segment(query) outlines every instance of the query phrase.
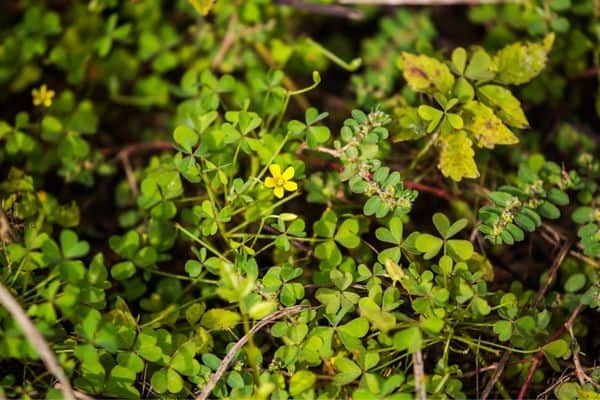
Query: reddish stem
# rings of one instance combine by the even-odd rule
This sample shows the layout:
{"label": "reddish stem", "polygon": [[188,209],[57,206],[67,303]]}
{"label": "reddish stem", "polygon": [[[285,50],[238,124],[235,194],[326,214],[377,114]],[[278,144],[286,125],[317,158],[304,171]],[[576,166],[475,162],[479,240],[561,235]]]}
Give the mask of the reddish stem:
{"label": "reddish stem", "polygon": [[171,149],[173,147],[171,141],[155,141],[151,142],[134,143],[126,145],[123,147],[116,147],[104,148],[100,150],[101,154],[106,157],[112,154],[116,154],[116,158],[128,157],[129,155],[141,152],[154,150],[158,151]]}
{"label": "reddish stem", "polygon": [[[534,357],[526,378],[519,392],[517,400],[523,400],[537,368],[540,364],[544,356],[543,348],[537,352]],[[557,339],[572,325],[584,306],[581,304],[575,308],[566,322],[560,326],[560,328],[548,339],[547,343],[551,343],[553,341]]]}
{"label": "reddish stem", "polygon": [[417,182],[409,181],[404,181],[404,185],[408,188],[420,191],[429,193],[437,197],[441,198],[450,201],[456,198],[454,196],[443,189],[422,184]]}

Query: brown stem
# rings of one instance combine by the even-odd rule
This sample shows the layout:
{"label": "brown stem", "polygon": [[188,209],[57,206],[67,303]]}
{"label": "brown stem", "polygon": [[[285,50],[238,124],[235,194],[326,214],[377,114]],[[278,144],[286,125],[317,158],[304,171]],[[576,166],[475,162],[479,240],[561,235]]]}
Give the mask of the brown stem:
{"label": "brown stem", "polygon": [[3,243],[10,243],[17,239],[12,229],[10,222],[3,209],[0,206],[0,241]]}
{"label": "brown stem", "polygon": [[[487,371],[496,370],[500,367],[500,361],[496,362],[488,365],[484,367],[481,367],[471,371],[465,372],[467,373],[462,374],[462,377],[468,378]],[[512,365],[525,363],[530,361],[530,359],[520,359],[518,360],[510,361],[505,364],[507,365]]]}
{"label": "brown stem", "polygon": [[593,67],[587,69],[576,75],[567,78],[570,80],[574,80],[587,78],[591,77],[598,76],[600,75],[600,67]]}
{"label": "brown stem", "polygon": [[505,351],[502,357],[498,363],[497,362],[497,367],[494,373],[485,387],[481,397],[482,400],[487,400],[496,383],[502,374],[510,356],[511,352]]}
{"label": "brown stem", "polygon": [[266,317],[257,323],[241,338],[233,345],[222,361],[220,365],[213,375],[212,375],[200,394],[194,400],[207,400],[211,393],[214,387],[222,376],[227,370],[229,366],[238,352],[254,334],[269,324],[287,316],[294,315],[308,308],[302,305],[298,305],[277,311]]}
{"label": "brown stem", "polygon": [[408,188],[423,192],[429,193],[437,197],[450,201],[456,198],[454,196],[443,189],[415,182],[407,180],[408,181],[404,181],[404,185]]}
{"label": "brown stem", "polygon": [[220,66],[225,56],[230,48],[233,44],[235,37],[235,27],[237,23],[238,18],[237,13],[233,13],[230,18],[225,35],[223,38],[221,45],[217,53],[214,58],[211,66],[213,70],[217,70]]}
{"label": "brown stem", "polygon": [[139,197],[139,192],[136,179],[128,156],[124,153],[119,155],[118,157],[123,165],[123,166],[130,189],[135,198]]}
{"label": "brown stem", "polygon": [[505,0],[338,0],[342,4],[360,4],[367,5],[390,6],[405,6],[409,5],[420,6],[432,6],[455,5],[467,5],[490,4],[510,2]]}
{"label": "brown stem", "polygon": [[4,285],[0,282],[0,303],[9,313],[19,326],[32,347],[39,355],[49,372],[53,374],[60,384],[62,385],[61,390],[63,395],[66,400],[75,400],[75,396],[73,390],[67,377],[49,346],[41,334],[34,325],[18,302]]}
{"label": "brown stem", "polygon": [[558,255],[555,259],[553,264],[549,270],[548,275],[543,285],[539,289],[536,295],[534,302],[534,306],[537,306],[544,296],[552,283],[557,272],[564,259],[569,252],[572,244],[572,240],[567,240],[562,247]]}
{"label": "brown stem", "polygon": [[[544,355],[543,349],[537,352],[534,357],[526,378],[519,392],[517,400],[523,400],[537,368],[543,359]],[[567,329],[571,329],[572,325],[577,317],[584,307],[584,304],[579,304],[573,311],[570,316],[564,324],[548,339],[547,344],[559,338]]]}
{"label": "brown stem", "polygon": [[364,15],[361,11],[338,5],[332,4],[308,3],[301,0],[276,0],[277,4],[286,5],[298,9],[314,13],[336,17],[345,18],[353,20],[360,20],[364,19]]}
{"label": "brown stem", "polygon": [[421,349],[413,353],[413,369],[415,385],[415,395],[417,400],[427,400],[427,396],[426,392],[425,381],[424,364]]}
{"label": "brown stem", "polygon": [[101,149],[100,153],[105,156],[105,157],[116,153],[115,158],[118,159],[125,156],[129,156],[133,154],[149,151],[156,151],[167,150],[172,149],[172,142],[168,141],[153,141],[151,142],[145,142],[128,144],[123,147],[114,147]]}

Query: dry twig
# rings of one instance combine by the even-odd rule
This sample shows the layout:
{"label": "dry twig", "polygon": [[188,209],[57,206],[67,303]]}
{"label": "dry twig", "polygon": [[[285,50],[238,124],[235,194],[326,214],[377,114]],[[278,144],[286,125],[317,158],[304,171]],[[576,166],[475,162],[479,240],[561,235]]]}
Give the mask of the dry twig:
{"label": "dry twig", "polygon": [[498,362],[494,373],[486,385],[482,394],[481,399],[485,400],[488,398],[496,383],[502,374],[507,363],[511,353],[509,351],[505,351],[499,362]]}
{"label": "dry twig", "polygon": [[306,307],[301,305],[286,308],[273,313],[260,321],[249,330],[247,334],[246,334],[235,343],[222,361],[216,372],[212,375],[200,394],[196,398],[195,400],[207,400],[211,393],[214,387],[218,382],[222,376],[227,370],[229,366],[239,351],[253,335],[267,325],[287,316],[296,314],[306,309]]}
{"label": "dry twig", "polygon": [[21,328],[25,336],[32,346],[37,352],[50,373],[52,373],[61,385],[62,394],[66,400],[75,400],[75,396],[69,381],[51,349],[42,336],[28,317],[23,309],[4,285],[0,282],[0,302]]}
{"label": "dry twig", "polygon": [[229,49],[233,44],[235,37],[235,27],[237,23],[238,18],[237,13],[233,13],[230,18],[225,35],[223,38],[221,45],[217,53],[214,58],[211,66],[213,70],[217,70],[220,66],[223,60]]}
{"label": "dry twig", "polygon": [[[522,400],[524,399],[530,384],[537,368],[542,361],[544,356],[544,352],[541,348],[535,355],[533,359],[529,370],[526,378],[523,384],[520,389],[517,400]],[[559,338],[566,330],[571,329],[572,325],[577,317],[584,308],[584,304],[579,304],[573,311],[567,321],[548,339],[547,344]]]}
{"label": "dry twig", "polygon": [[277,0],[277,3],[313,13],[355,20],[362,20],[365,16],[361,11],[334,4],[309,3],[301,0]]}
{"label": "dry twig", "polygon": [[417,400],[427,400],[427,396],[426,392],[425,381],[424,364],[421,349],[413,353],[413,369],[415,384],[415,394]]}
{"label": "dry twig", "polygon": [[354,4],[380,6],[433,6],[456,5],[470,5],[489,4],[513,2],[515,1],[497,0],[338,0],[339,3],[344,4]]}
{"label": "dry twig", "polygon": [[[77,400],[94,400],[94,398],[84,393],[74,390],[73,392]],[[64,386],[60,383],[56,383],[54,386],[55,389],[62,390]]]}
{"label": "dry twig", "polygon": [[10,243],[14,241],[16,237],[12,229],[9,220],[4,211],[0,206],[0,241],[3,243]]}
{"label": "dry twig", "polygon": [[553,281],[559,268],[567,255],[572,245],[572,240],[567,240],[561,248],[559,253],[555,259],[548,273],[548,275],[543,285],[539,289],[536,295],[534,302],[534,306],[537,306],[543,298]]}

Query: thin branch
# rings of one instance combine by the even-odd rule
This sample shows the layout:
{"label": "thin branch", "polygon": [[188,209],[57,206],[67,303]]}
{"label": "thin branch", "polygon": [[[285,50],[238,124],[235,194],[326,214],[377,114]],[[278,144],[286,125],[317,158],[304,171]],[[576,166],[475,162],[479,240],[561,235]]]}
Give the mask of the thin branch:
{"label": "thin branch", "polygon": [[[561,236],[559,235],[556,239],[556,231],[550,228],[549,228],[547,224],[543,224],[540,233],[542,238],[549,243],[555,246],[559,244]],[[568,254],[574,257],[595,268],[600,269],[600,263],[584,255],[576,250],[571,249]],[[548,229],[548,232],[544,231]]]}
{"label": "thin branch", "polygon": [[557,272],[560,266],[569,252],[572,245],[572,240],[567,240],[561,248],[559,253],[549,271],[546,279],[543,285],[539,289],[536,295],[534,302],[534,306],[537,306],[544,296],[552,283]]}
{"label": "thin branch", "polygon": [[[73,392],[77,400],[94,400],[94,398],[84,393],[74,390]],[[60,383],[56,383],[54,386],[55,389],[61,390],[63,389],[63,385]]]}
{"label": "thin branch", "polygon": [[579,356],[580,348],[574,333],[573,328],[573,321],[565,325],[566,329],[571,337],[571,350],[573,357],[573,361],[575,369],[575,373],[578,380],[582,386],[589,382],[598,389],[600,385],[595,382],[591,377],[587,375],[583,367]]}
{"label": "thin branch", "polygon": [[509,351],[505,351],[499,362],[497,364],[496,369],[494,373],[488,382],[482,394],[481,399],[485,400],[488,398],[496,383],[502,374],[509,358],[511,353]]}
{"label": "thin branch", "polygon": [[225,56],[232,45],[233,45],[235,37],[235,27],[237,23],[238,19],[237,13],[233,13],[230,18],[225,35],[223,38],[221,45],[217,53],[214,58],[211,66],[213,70],[217,70],[220,66]]}
{"label": "thin branch", "polygon": [[[524,382],[519,391],[518,400],[523,400],[527,392],[528,388],[539,365],[542,361],[544,356],[543,348],[536,353],[534,357],[526,378]],[[584,308],[584,304],[579,304],[573,311],[570,316],[564,324],[548,339],[547,344],[559,338],[565,331],[571,327],[577,317]]]}
{"label": "thin branch", "polygon": [[128,155],[124,153],[118,155],[118,157],[123,165],[123,166],[130,189],[134,197],[136,198],[139,196],[139,192],[136,178],[131,165]]}
{"label": "thin branch", "polygon": [[10,243],[16,240],[16,236],[13,231],[10,222],[3,209],[0,206],[0,241],[3,243]]}
{"label": "thin branch", "polygon": [[427,400],[427,396],[425,384],[425,380],[424,365],[421,349],[413,353],[413,370],[415,385],[415,395],[417,400]]}
{"label": "thin branch", "polygon": [[118,159],[125,156],[129,156],[133,154],[149,151],[155,151],[168,150],[173,148],[172,142],[168,141],[154,141],[150,142],[133,143],[126,145],[122,147],[117,147],[105,148],[100,150],[101,154],[106,157],[112,154],[116,154],[114,159]]}
{"label": "thin branch", "polygon": [[470,5],[487,4],[508,3],[516,1],[496,0],[338,0],[338,3],[343,4],[354,4],[378,6],[434,6],[457,5]]}
{"label": "thin branch", "polygon": [[334,4],[308,3],[301,0],[276,0],[277,4],[286,5],[298,9],[314,13],[319,14],[342,18],[345,18],[358,21],[364,19],[364,15],[361,11]]}
{"label": "thin branch", "polygon": [[574,80],[587,78],[594,77],[600,77],[600,67],[595,66],[597,67],[592,67],[587,69],[576,75],[568,77],[569,80]]}
{"label": "thin branch", "polygon": [[23,333],[32,346],[37,352],[50,373],[52,373],[61,385],[62,394],[66,400],[75,400],[75,396],[69,381],[51,349],[34,325],[32,321],[27,317],[26,313],[4,285],[0,282],[0,302],[11,315],[20,327]]}
{"label": "thin branch", "polygon": [[232,361],[239,351],[253,335],[267,325],[287,316],[294,315],[308,308],[302,305],[298,305],[277,311],[266,317],[257,323],[241,338],[233,345],[222,361],[220,365],[213,375],[212,375],[200,394],[194,400],[207,400],[209,397],[214,387],[218,382],[222,376],[227,370]]}
{"label": "thin branch", "polygon": [[427,185],[407,180],[408,181],[404,181],[404,185],[408,188],[423,192],[429,193],[437,197],[450,201],[456,198],[451,194],[445,190],[440,188]]}
{"label": "thin branch", "polygon": [[167,141],[155,141],[151,142],[146,142],[129,144],[119,149],[117,148],[109,148],[101,149],[100,151],[105,157],[115,153],[114,159],[120,161],[123,166],[130,189],[135,198],[139,195],[139,191],[137,183],[130,160],[131,155],[147,151],[154,151],[167,150],[173,147],[171,142]]}
{"label": "thin branch", "polygon": [[[477,368],[471,371],[462,374],[462,377],[468,378],[487,371],[497,370],[500,366],[500,361],[496,362],[488,365],[484,367]],[[512,361],[507,362],[506,365],[512,365],[525,363],[530,361],[530,359],[525,358]]]}

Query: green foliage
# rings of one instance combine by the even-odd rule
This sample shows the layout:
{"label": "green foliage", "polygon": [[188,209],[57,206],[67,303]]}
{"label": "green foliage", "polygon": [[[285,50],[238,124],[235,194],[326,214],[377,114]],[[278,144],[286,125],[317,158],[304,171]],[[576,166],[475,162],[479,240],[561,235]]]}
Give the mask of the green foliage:
{"label": "green foliage", "polygon": [[[394,112],[399,116],[396,137],[399,141],[419,139],[429,134],[429,141],[420,156],[432,145],[438,145],[441,149],[438,167],[444,175],[458,182],[463,178],[475,178],[480,175],[474,160],[473,142],[479,147],[492,148],[500,144],[506,145],[518,143],[518,138],[506,127],[527,128],[529,124],[519,102],[504,85],[520,85],[530,81],[541,72],[547,61],[547,55],[552,47],[554,36],[549,34],[541,43],[514,43],[491,55],[481,48],[474,49],[470,54],[463,48],[459,47],[453,51],[449,65],[426,55],[415,55],[404,52],[398,60],[398,64],[409,87],[413,90],[427,95],[429,102],[418,107],[416,114],[410,108],[400,107]],[[423,125],[427,126],[425,133],[421,130]],[[416,164],[419,157],[412,164]]]}
{"label": "green foliage", "polygon": [[[598,29],[592,1],[485,5],[436,11],[435,24],[429,11],[341,5],[326,1],[98,1],[20,2],[0,6],[0,94],[0,279],[47,342],[75,390],[97,398],[194,398],[212,382],[211,399],[407,399],[418,398],[463,399],[480,397],[483,382],[496,382],[489,396],[508,398],[537,395],[551,385],[557,399],[596,398],[600,373],[595,364],[597,324],[592,324],[600,308],[600,169],[592,98],[597,89]],[[2,306],[0,310],[0,398],[62,397],[61,390],[20,325]],[[449,32],[439,16],[458,27],[469,20],[486,27]],[[334,16],[354,19],[334,24]]]}
{"label": "green foliage", "polygon": [[566,191],[577,187],[580,179],[574,171],[568,172],[563,170],[556,164],[545,160],[540,154],[531,157],[519,167],[518,175],[513,185],[500,186],[497,191],[489,193],[488,197],[492,204],[481,208],[478,212],[483,224],[478,228],[490,241],[496,244],[510,244],[524,240],[525,232],[533,232],[542,225],[542,218],[553,219],[560,219],[561,213],[559,207],[569,205],[569,197]]}

